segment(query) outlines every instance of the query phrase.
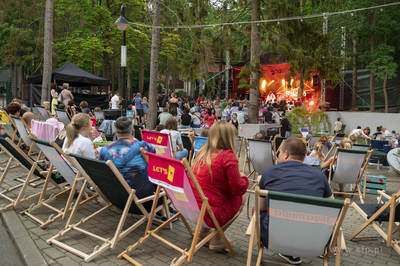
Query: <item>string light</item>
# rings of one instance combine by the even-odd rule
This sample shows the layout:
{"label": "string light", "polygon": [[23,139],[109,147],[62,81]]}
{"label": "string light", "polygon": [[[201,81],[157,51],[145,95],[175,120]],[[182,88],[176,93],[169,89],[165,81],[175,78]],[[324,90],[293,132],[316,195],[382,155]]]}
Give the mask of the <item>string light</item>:
{"label": "string light", "polygon": [[224,27],[222,26],[236,25],[245,24],[258,23],[256,24],[262,23],[281,22],[285,21],[300,20],[315,18],[326,16],[330,16],[349,13],[352,14],[352,13],[386,7],[400,5],[400,2],[396,2],[394,3],[390,3],[376,6],[354,9],[341,11],[319,14],[307,15],[303,16],[289,17],[285,18],[273,19],[254,21],[243,21],[239,22],[221,23],[214,24],[192,25],[165,26],[154,26],[150,25],[130,22],[131,25],[139,26],[137,27],[152,28],[176,29],[204,28],[219,26]]}

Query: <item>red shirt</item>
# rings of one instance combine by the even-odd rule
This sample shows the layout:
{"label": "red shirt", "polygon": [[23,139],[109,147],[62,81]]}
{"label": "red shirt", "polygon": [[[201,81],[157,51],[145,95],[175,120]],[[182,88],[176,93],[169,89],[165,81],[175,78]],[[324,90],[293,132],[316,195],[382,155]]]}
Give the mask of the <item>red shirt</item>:
{"label": "red shirt", "polygon": [[206,120],[206,123],[208,127],[211,127],[213,125],[214,121],[218,119],[219,118],[215,115],[211,116],[208,114],[207,113],[205,117],[204,115],[204,120]]}
{"label": "red shirt", "polygon": [[[240,174],[238,162],[232,150],[222,150],[219,154],[215,152],[215,158],[212,158],[211,169],[213,175],[211,176],[209,169],[205,162],[201,162],[197,167],[193,167],[193,171],[205,195],[206,196],[220,226],[225,225],[230,220],[231,220],[238,211],[243,201],[243,196],[248,188],[249,182],[246,176],[241,176]],[[215,228],[207,212],[205,213],[204,221],[210,228]],[[192,184],[193,190],[200,209],[202,206],[202,202],[200,197]]]}

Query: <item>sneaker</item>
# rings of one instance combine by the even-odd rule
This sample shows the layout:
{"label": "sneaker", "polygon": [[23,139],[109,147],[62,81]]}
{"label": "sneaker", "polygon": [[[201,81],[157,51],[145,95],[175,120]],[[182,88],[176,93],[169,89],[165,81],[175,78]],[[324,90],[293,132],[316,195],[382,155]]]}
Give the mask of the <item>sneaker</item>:
{"label": "sneaker", "polygon": [[294,265],[301,264],[302,262],[300,257],[295,257],[287,255],[284,255],[280,253],[279,252],[279,256],[282,258],[290,264]]}
{"label": "sneaker", "polygon": [[[167,216],[165,215],[161,217],[160,220],[162,220],[164,222],[168,220]],[[176,213],[177,212],[173,213],[171,211],[170,216],[169,218],[173,217]],[[179,218],[179,216],[175,218],[172,222],[176,222]]]}

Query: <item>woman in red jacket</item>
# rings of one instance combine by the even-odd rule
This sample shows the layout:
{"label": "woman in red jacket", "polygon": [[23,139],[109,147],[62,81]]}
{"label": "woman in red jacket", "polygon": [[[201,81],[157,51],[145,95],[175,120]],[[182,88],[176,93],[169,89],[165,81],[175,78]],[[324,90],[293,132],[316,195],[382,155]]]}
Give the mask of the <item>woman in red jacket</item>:
{"label": "woman in red jacket", "polygon": [[[249,182],[246,176],[239,171],[238,161],[234,153],[237,134],[237,130],[232,124],[222,121],[218,121],[213,124],[209,131],[209,136],[206,145],[201,149],[194,162],[192,169],[215,215],[217,220],[221,227],[231,220],[240,209],[244,201],[244,195],[248,187]],[[210,249],[225,249],[225,244],[218,234],[211,241],[209,245]],[[209,227],[214,228],[213,222],[206,211],[204,221]],[[200,235],[204,237],[211,230],[207,228],[202,228]],[[200,208],[203,205],[200,197],[195,191],[195,195]]]}

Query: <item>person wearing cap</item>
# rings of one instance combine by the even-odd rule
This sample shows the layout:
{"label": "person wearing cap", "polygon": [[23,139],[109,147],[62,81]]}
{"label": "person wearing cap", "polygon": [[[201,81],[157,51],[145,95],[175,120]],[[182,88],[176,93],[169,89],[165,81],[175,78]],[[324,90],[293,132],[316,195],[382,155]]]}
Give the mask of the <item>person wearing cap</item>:
{"label": "person wearing cap", "polygon": [[191,121],[192,121],[191,126],[193,128],[200,128],[201,126],[201,121],[200,117],[196,112],[194,108],[191,108],[190,110],[190,114],[192,118]]}

